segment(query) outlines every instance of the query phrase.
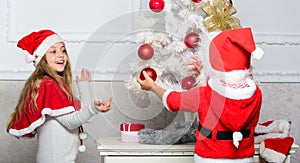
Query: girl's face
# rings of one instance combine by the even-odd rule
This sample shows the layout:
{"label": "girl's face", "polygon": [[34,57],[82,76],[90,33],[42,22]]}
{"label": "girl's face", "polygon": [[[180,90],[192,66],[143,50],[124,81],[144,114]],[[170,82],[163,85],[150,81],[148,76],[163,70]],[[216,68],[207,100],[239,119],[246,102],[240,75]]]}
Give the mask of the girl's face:
{"label": "girl's face", "polygon": [[57,43],[50,47],[46,53],[46,58],[48,65],[56,71],[59,72],[63,72],[67,63],[68,59],[68,58],[65,46],[64,47],[64,43],[60,42]]}

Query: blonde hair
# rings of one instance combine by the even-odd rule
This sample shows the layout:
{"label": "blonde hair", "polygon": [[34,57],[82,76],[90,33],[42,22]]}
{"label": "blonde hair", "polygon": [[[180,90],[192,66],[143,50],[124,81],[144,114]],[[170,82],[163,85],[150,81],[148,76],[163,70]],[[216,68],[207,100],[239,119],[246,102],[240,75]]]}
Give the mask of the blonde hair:
{"label": "blonde hair", "polygon": [[[26,112],[33,113],[37,110],[37,105],[36,101],[40,92],[38,92],[40,84],[43,78],[47,76],[51,78],[57,82],[59,86],[66,95],[71,102],[73,100],[72,81],[72,75],[71,66],[69,60],[67,61],[66,66],[64,71],[59,73],[49,66],[46,59],[46,55],[43,56],[43,57],[36,67],[35,71],[34,71],[26,81],[20,95],[16,106],[14,110],[10,116],[7,123],[7,132],[9,132],[9,130],[12,126],[14,120],[18,121],[18,117],[21,117],[22,112]],[[24,106],[28,106],[29,107],[24,107]]]}

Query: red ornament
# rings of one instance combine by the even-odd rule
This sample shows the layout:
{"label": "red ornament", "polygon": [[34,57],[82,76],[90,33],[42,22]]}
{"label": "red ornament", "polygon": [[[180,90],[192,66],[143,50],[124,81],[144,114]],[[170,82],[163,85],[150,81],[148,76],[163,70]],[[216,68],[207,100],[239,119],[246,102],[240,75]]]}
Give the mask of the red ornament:
{"label": "red ornament", "polygon": [[144,44],[140,46],[138,50],[138,55],[141,59],[146,60],[148,60],[152,58],[154,53],[154,51],[152,47],[148,44]]}
{"label": "red ornament", "polygon": [[150,9],[155,12],[159,12],[163,10],[164,8],[164,0],[150,0],[149,5]]}
{"label": "red ornament", "polygon": [[186,90],[191,89],[193,87],[194,87],[195,82],[196,82],[195,78],[191,76],[190,76],[183,78],[181,83],[181,87]]}
{"label": "red ornament", "polygon": [[145,68],[141,71],[139,79],[140,77],[141,80],[145,80],[145,77],[142,72],[145,71],[146,71],[147,75],[151,78],[154,80],[152,81],[155,81],[157,77],[156,71],[153,69],[149,67]]}
{"label": "red ornament", "polygon": [[203,0],[191,0],[196,3],[199,3]]}
{"label": "red ornament", "polygon": [[191,32],[187,34],[184,39],[184,42],[187,47],[191,49],[197,48],[199,45],[199,43],[201,40],[198,34],[193,32]]}

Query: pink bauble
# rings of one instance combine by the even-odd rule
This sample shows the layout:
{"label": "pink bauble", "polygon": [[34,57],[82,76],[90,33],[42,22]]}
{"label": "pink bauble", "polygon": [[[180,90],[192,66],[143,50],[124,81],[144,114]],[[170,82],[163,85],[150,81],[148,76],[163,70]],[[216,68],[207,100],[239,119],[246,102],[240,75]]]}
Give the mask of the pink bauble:
{"label": "pink bauble", "polygon": [[193,32],[191,32],[187,34],[184,39],[184,42],[187,47],[191,49],[197,48],[199,45],[199,43],[201,40],[198,34]]}
{"label": "pink bauble", "polygon": [[156,71],[153,69],[149,67],[145,68],[141,71],[139,79],[140,77],[141,80],[145,80],[145,77],[142,72],[145,71],[146,71],[147,75],[151,78],[154,80],[152,81],[155,81],[157,77]]}
{"label": "pink bauble", "polygon": [[138,55],[141,59],[146,60],[148,60],[152,58],[154,53],[154,51],[152,47],[148,44],[145,44],[141,45],[138,49]]}
{"label": "pink bauble", "polygon": [[195,82],[196,82],[195,78],[191,76],[190,76],[183,78],[181,83],[181,87],[186,90],[191,89],[193,87],[194,87]]}
{"label": "pink bauble", "polygon": [[159,12],[163,10],[164,8],[164,0],[150,0],[149,5],[150,9],[155,12]]}

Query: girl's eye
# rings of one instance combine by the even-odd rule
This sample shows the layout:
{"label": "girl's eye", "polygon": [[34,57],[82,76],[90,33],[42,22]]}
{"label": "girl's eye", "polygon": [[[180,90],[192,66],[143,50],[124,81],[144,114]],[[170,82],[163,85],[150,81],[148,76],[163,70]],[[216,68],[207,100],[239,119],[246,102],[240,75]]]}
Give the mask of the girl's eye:
{"label": "girl's eye", "polygon": [[61,51],[64,53],[66,53],[66,50]]}
{"label": "girl's eye", "polygon": [[54,51],[50,51],[50,53],[54,53],[55,55],[56,51],[57,50],[52,50]]}

